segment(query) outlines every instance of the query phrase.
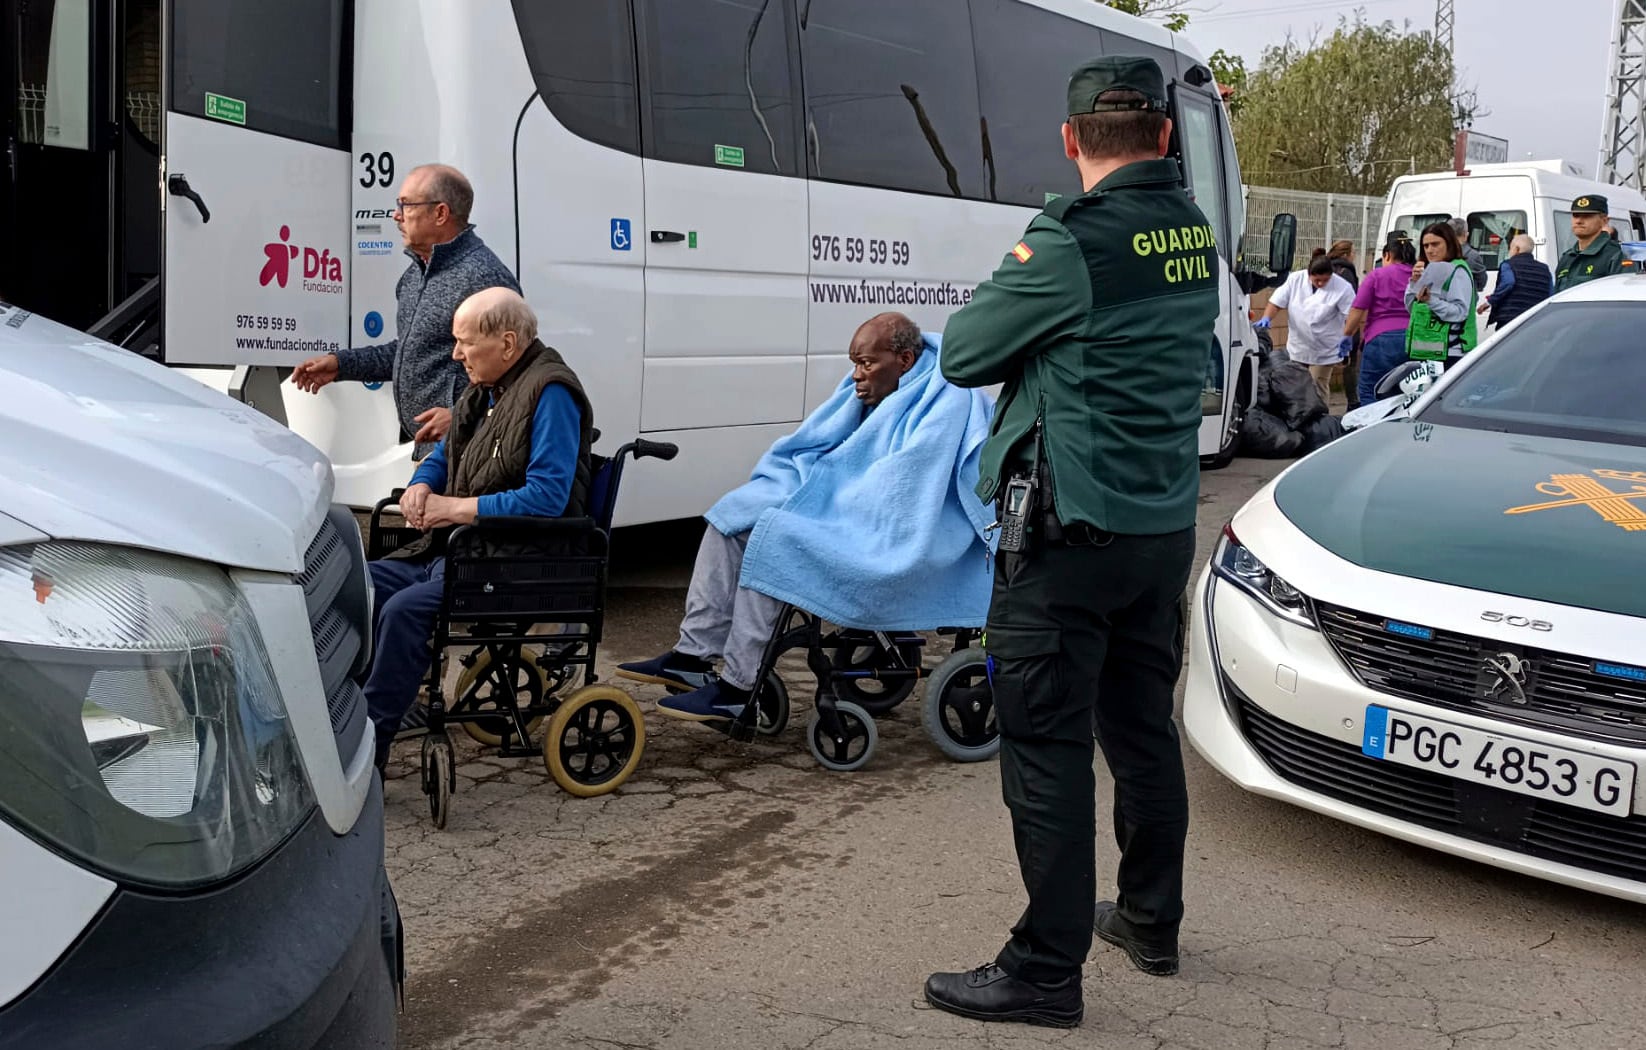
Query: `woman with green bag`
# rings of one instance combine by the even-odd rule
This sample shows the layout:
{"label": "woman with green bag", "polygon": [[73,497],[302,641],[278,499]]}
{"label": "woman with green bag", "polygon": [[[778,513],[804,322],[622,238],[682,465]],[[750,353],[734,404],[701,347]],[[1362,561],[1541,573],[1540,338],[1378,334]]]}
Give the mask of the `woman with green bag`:
{"label": "woman with green bag", "polygon": [[1477,334],[1474,308],[1476,291],[1470,267],[1464,259],[1455,232],[1449,223],[1441,222],[1426,227],[1421,234],[1422,258],[1415,264],[1404,298],[1411,315],[1407,333],[1408,359],[1441,361],[1446,368],[1476,346]]}

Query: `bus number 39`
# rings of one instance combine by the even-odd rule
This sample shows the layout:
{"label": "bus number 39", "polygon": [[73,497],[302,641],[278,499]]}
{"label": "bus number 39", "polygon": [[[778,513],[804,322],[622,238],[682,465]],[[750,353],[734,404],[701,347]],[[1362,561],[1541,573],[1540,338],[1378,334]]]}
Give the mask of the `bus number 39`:
{"label": "bus number 39", "polygon": [[819,234],[811,237],[812,260],[819,261],[857,263],[867,263],[871,265],[885,265],[908,266],[912,257],[908,242]]}

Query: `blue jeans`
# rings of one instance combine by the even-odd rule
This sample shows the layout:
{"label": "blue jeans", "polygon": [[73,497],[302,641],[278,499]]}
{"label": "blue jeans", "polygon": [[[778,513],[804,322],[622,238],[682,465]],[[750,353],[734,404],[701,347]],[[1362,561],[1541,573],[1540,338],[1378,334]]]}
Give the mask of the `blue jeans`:
{"label": "blue jeans", "polygon": [[1359,380],[1359,402],[1362,406],[1374,403],[1377,399],[1374,389],[1383,376],[1407,360],[1406,339],[1407,333],[1405,329],[1385,332],[1364,344]]}
{"label": "blue jeans", "polygon": [[377,766],[382,769],[400,722],[416,701],[417,692],[432,662],[430,642],[443,595],[444,557],[427,560],[385,559],[368,563],[375,591],[374,652],[371,670],[364,688],[368,712],[376,728]]}

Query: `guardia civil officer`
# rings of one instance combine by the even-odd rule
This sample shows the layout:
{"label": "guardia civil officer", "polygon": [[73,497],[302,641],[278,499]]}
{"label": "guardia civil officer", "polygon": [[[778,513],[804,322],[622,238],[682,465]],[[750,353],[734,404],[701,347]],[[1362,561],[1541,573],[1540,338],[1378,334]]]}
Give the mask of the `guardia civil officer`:
{"label": "guardia civil officer", "polygon": [[968,305],[946,324],[941,361],[946,378],[963,387],[1005,383],[981,466],[980,498],[997,501],[1002,530],[985,643],[992,657],[1003,788],[1029,904],[996,959],[969,972],[932,974],[925,995],[934,1006],[971,1017],[1074,1027],[1082,1019],[1081,971],[1093,937],[1095,882],[1093,728],[1115,780],[1114,830],[1120,849],[1117,901],[1097,904],[1096,930],[1148,974],[1175,974],[1188,804],[1173,708],[1173,688],[1181,666],[1180,605],[1194,554],[1201,385],[1219,307],[1213,230],[1185,191],[1178,164],[1165,158],[1171,127],[1163,73],[1151,58],[1115,56],[1083,64],[1071,77],[1064,149],[1078,166],[1086,193],[1052,201]]}
{"label": "guardia civil officer", "polygon": [[1621,248],[1607,231],[1609,205],[1606,197],[1594,194],[1577,197],[1571,205],[1571,228],[1577,242],[1562,254],[1555,269],[1555,291],[1559,292],[1594,279],[1623,272],[1624,258]]}

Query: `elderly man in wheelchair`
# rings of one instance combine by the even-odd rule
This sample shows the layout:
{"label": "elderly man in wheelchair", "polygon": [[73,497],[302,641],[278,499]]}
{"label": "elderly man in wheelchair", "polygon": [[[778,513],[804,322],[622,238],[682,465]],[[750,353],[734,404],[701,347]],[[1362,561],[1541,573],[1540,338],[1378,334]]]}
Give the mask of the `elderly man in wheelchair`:
{"label": "elderly man in wheelchair", "polygon": [[513,516],[558,517],[583,514],[589,498],[593,412],[577,376],[558,352],[538,341],[536,316],[521,296],[505,287],[477,292],[459,306],[453,318],[454,358],[464,366],[471,384],[454,405],[452,426],[445,440],[418,467],[398,501],[403,517],[424,535],[369,564],[375,591],[374,659],[364,690],[376,732],[378,770],[384,770],[395,734],[415,706],[419,687],[432,666],[430,644],[445,592],[446,544],[453,528],[485,519]]}
{"label": "elderly man in wheelchair", "polygon": [[[981,625],[990,593],[990,511],[974,496],[979,451],[993,416],[988,396],[948,385],[937,365],[941,340],[899,313],[883,313],[862,324],[850,342],[851,373],[796,432],[777,441],[757,463],[750,481],[724,496],[709,510],[676,646],[655,658],[618,665],[618,676],[663,686],[675,694],[658,701],[659,713],[724,729],[750,722],[751,696],[764,689],[776,650],[800,643],[786,627],[794,611],[850,629],[861,639],[879,638],[895,655],[914,647],[915,665],[908,686],[920,675],[916,631]],[[819,680],[819,708],[835,713],[834,673]],[[852,707],[853,717],[865,725],[872,751],[873,721]],[[829,665],[816,663],[817,631],[809,642],[814,673]],[[827,761],[814,741],[813,752],[830,768],[857,768]],[[841,736],[838,724],[823,735]]]}

